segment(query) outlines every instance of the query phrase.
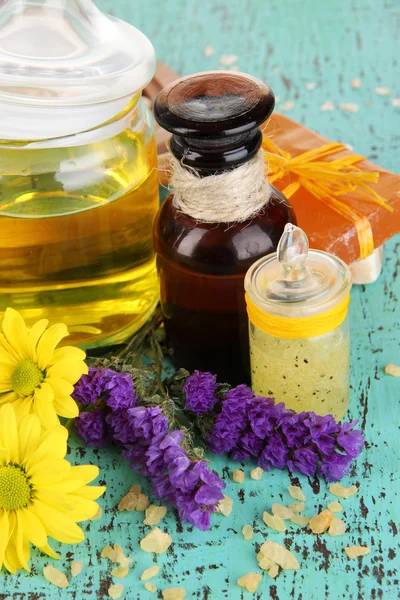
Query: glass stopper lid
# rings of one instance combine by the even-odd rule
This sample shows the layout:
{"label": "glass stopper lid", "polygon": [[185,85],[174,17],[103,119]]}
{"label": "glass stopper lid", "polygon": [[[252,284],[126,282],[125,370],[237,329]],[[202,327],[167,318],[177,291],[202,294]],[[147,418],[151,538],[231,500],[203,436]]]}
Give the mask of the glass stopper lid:
{"label": "glass stopper lid", "polygon": [[113,100],[131,95],[144,88],[153,76],[155,68],[155,56],[153,47],[145,35],[127,23],[103,14],[91,0],[6,0],[0,3],[0,101],[28,104],[53,105],[82,105]]}
{"label": "glass stopper lid", "polygon": [[245,284],[247,293],[256,304],[267,311],[282,314],[293,309],[302,311],[305,306],[308,314],[322,312],[337,304],[349,293],[351,286],[351,277],[349,268],[338,258],[328,253],[316,250],[310,250],[306,234],[302,229],[292,224],[287,224],[278,245],[277,252],[259,260],[248,271]]}

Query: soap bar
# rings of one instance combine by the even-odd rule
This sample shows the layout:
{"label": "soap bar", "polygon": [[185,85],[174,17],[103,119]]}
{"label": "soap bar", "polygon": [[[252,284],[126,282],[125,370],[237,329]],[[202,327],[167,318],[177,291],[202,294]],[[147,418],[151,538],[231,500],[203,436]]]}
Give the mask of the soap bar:
{"label": "soap bar", "polygon": [[350,268],[353,284],[367,284],[375,282],[378,278],[382,270],[383,250],[383,246],[381,246],[375,250],[372,255],[364,259],[356,261],[350,264]]}
{"label": "soap bar", "polygon": [[[296,213],[298,224],[306,233],[309,239],[311,247],[334,254],[349,264],[360,259],[359,244],[356,229],[352,224],[316,198],[304,188],[301,188],[289,199]],[[346,204],[367,216],[372,228],[375,249],[379,248],[387,240],[400,231],[400,176],[390,172],[365,160],[357,164],[362,170],[379,172],[379,178],[378,183],[369,185],[395,210],[391,212],[385,208],[361,199],[357,194],[347,194],[344,198]],[[268,122],[264,132],[280,148],[295,156],[324,145],[331,141],[311,130],[279,113],[274,113]],[[274,182],[275,186],[282,191],[291,181],[287,177]]]}

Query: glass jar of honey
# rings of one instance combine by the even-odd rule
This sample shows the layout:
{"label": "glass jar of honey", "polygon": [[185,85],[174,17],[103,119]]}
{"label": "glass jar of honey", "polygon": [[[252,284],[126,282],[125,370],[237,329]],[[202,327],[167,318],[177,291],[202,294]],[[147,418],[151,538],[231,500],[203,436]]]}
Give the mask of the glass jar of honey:
{"label": "glass jar of honey", "polygon": [[3,3],[0,9],[0,238],[0,318],[8,305],[18,309],[29,324],[43,317],[52,322],[65,321],[71,334],[67,342],[92,347],[121,342],[145,322],[158,301],[158,286],[152,240],[152,226],[158,207],[158,185],[153,121],[141,98],[141,91],[152,78],[155,67],[154,48],[143,34],[128,24],[102,14],[90,0],[23,0]]}
{"label": "glass jar of honey", "polygon": [[250,379],[247,315],[243,290],[245,272],[254,261],[270,252],[274,252],[286,224],[295,220],[294,215],[284,196],[266,180],[264,157],[260,148],[262,140],[261,126],[274,109],[274,95],[268,85],[258,79],[243,73],[219,72],[200,73],[179,79],[168,86],[157,97],[154,108],[156,120],[165,129],[172,133],[170,147],[173,157],[172,192],[162,205],[155,221],[154,239],[161,290],[161,302],[168,341],[173,351],[173,359],[176,365],[190,370],[197,369],[217,374],[219,381],[242,383]]}
{"label": "glass jar of honey", "polygon": [[338,258],[325,252],[308,249],[308,241],[304,232],[296,226],[288,224],[278,246],[277,253],[260,259],[249,269],[245,279],[246,298],[249,321],[252,388],[257,395],[272,396],[296,412],[313,411],[320,415],[331,414],[338,420],[342,419],[348,407],[350,383],[350,345],[349,322],[347,317],[351,285],[350,269]]}

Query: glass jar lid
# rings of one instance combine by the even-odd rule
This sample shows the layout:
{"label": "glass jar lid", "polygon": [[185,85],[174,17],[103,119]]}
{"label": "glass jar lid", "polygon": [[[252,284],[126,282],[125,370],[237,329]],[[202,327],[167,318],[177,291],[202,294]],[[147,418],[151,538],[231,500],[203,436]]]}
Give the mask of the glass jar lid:
{"label": "glass jar lid", "polygon": [[329,310],[344,300],[351,290],[351,274],[349,269],[343,261],[331,254],[316,250],[309,250],[308,240],[304,231],[293,224],[287,224],[278,245],[277,252],[260,259],[249,268],[245,280],[245,289],[251,301],[258,307],[268,313],[288,317],[312,316]]}
{"label": "glass jar lid", "polygon": [[0,102],[47,106],[51,107],[58,106],[85,105],[110,101],[126,97],[144,88],[153,76],[155,69],[155,55],[153,47],[145,35],[129,24],[100,12],[91,0],[5,0],[0,6]]}

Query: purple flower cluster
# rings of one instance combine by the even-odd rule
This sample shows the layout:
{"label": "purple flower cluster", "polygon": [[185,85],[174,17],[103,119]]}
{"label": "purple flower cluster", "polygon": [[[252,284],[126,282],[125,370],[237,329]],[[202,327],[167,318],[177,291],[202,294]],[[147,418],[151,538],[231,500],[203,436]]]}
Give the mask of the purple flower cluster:
{"label": "purple flower cluster", "polygon": [[131,376],[126,373],[118,373],[108,368],[94,368],[90,367],[88,375],[83,375],[75,386],[72,396],[79,403],[86,406],[89,410],[80,412],[80,414],[75,420],[76,429],[79,435],[88,446],[104,447],[110,440],[111,435],[107,425],[111,416],[113,421],[111,429],[115,428],[117,432],[115,439],[123,442],[124,432],[129,426],[126,421],[126,414],[127,410],[137,405],[138,399],[134,390]]}
{"label": "purple flower cluster", "polygon": [[210,526],[210,517],[216,505],[223,497],[221,490],[225,488],[225,484],[214,472],[209,469],[206,462],[201,460],[190,460],[181,445],[183,438],[183,433],[178,430],[168,431],[168,420],[162,414],[161,407],[136,407],[128,411],[137,439],[136,443],[130,445],[124,453],[125,458],[129,460],[132,468],[139,468],[139,472],[151,480],[154,493],[165,502],[177,507],[180,517],[202,530],[208,530]]}
{"label": "purple flower cluster", "polygon": [[216,419],[211,436],[208,441],[209,448],[214,453],[219,454],[232,451],[239,441],[242,432],[246,425],[246,415],[249,402],[254,396],[253,392],[248,389],[246,385],[242,384],[228,391],[224,396],[224,401],[222,405],[222,409]]}
{"label": "purple flower cluster", "polygon": [[216,375],[212,375],[211,373],[203,373],[197,370],[195,370],[193,375],[189,376],[186,381],[183,390],[186,396],[186,402],[185,409],[190,410],[197,415],[211,411],[218,400],[214,395],[216,386]]}
{"label": "purple flower cluster", "polygon": [[253,457],[258,459],[258,463],[264,470],[270,470],[272,466],[281,469],[286,467],[293,472],[299,472],[312,477],[318,472],[330,481],[338,480],[348,473],[351,462],[360,454],[364,445],[364,438],[361,430],[354,429],[358,421],[339,425],[331,415],[319,416],[312,412],[295,413],[285,407],[282,403],[276,404],[273,398],[256,397],[246,385],[240,385],[223,394],[221,409],[215,420],[207,442],[209,449],[218,455],[229,451],[236,460],[246,460]]}
{"label": "purple flower cluster", "polygon": [[[222,489],[226,486],[217,475],[209,469],[205,460],[190,460],[181,445],[184,434],[178,430],[169,431],[169,423],[160,406],[138,406],[139,401],[134,390],[131,375],[103,368],[98,369],[90,368],[88,375],[84,375],[75,386],[74,396],[75,400],[93,410],[82,411],[75,421],[77,432],[87,445],[103,447],[109,441],[113,441],[124,447],[123,454],[129,461],[132,469],[139,469],[140,473],[151,480],[154,493],[165,502],[177,508],[182,519],[203,530],[210,529],[210,516],[215,509],[216,504],[223,499]],[[201,406],[207,406],[209,411],[217,400],[213,396],[216,380],[213,376],[204,378],[200,372],[187,387],[188,394],[192,394],[193,405],[201,412]]]}

